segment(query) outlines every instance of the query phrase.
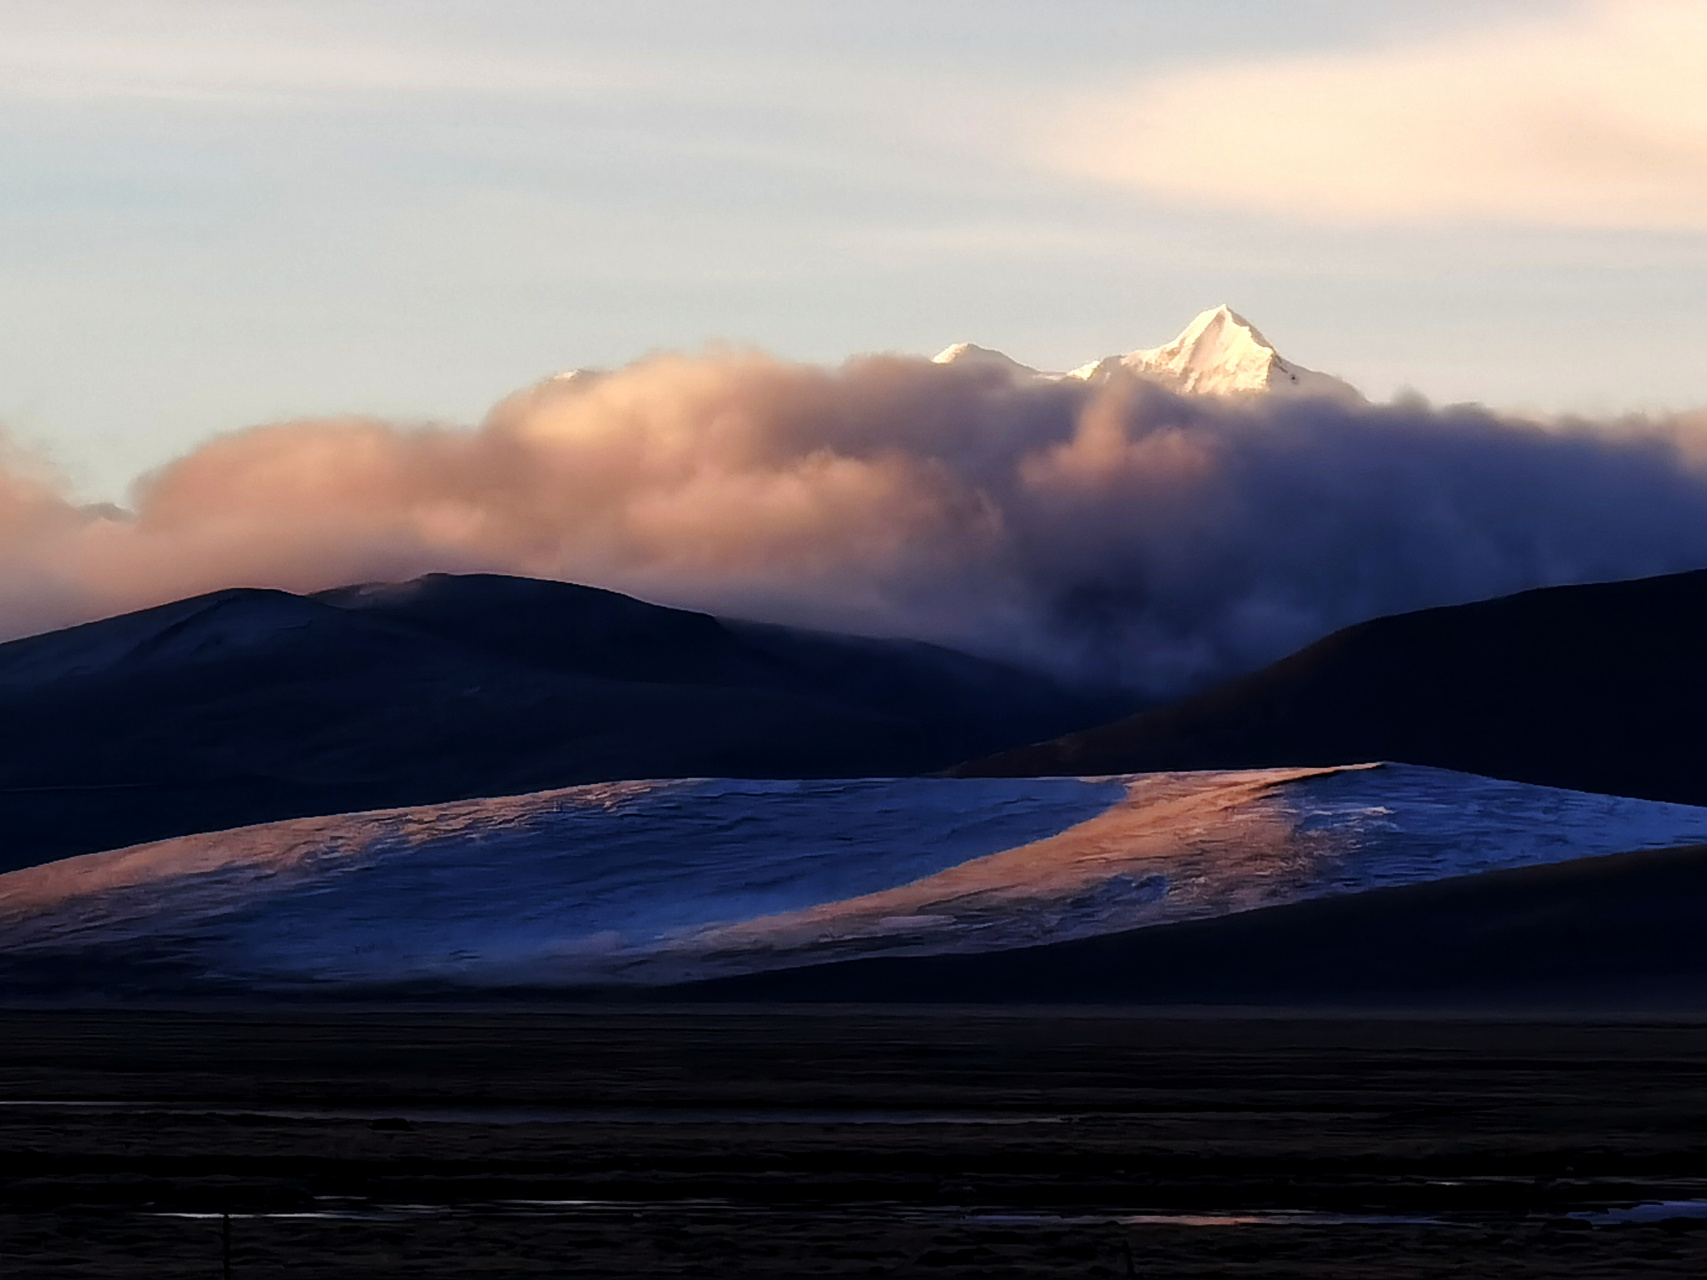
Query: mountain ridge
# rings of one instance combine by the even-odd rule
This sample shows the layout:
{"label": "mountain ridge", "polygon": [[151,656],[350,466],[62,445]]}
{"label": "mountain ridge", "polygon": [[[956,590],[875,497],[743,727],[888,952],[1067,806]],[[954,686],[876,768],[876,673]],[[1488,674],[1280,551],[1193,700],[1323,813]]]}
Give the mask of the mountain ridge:
{"label": "mountain ridge", "polygon": [[1258,394],[1309,396],[1361,401],[1363,395],[1345,381],[1284,359],[1255,326],[1224,303],[1198,314],[1173,340],[1157,348],[1142,348],[1088,362],[1065,373],[1044,372],[1022,364],[999,351],[967,342],[956,343],[933,356],[934,363],[974,365],[1001,369],[1012,375],[1055,381],[1077,380],[1099,384],[1122,374],[1156,382],[1181,395],[1236,396]]}
{"label": "mountain ridge", "polygon": [[1162,708],[959,766],[949,772],[959,776],[1090,775],[1158,770],[1327,765],[1382,758],[1562,788],[1696,804],[1707,803],[1707,751],[1698,732],[1707,715],[1707,668],[1698,659],[1707,636],[1707,569],[1618,582],[1542,588],[1487,600],[1379,618],[1342,629],[1267,667]]}
{"label": "mountain ridge", "polygon": [[1042,676],[919,642],[870,640],[733,620],[659,606],[595,588],[494,575],[430,575],[407,584],[347,587],[310,596],[240,587],[0,645],[0,820],[8,834],[0,869],[147,840],[291,817],[527,791],[618,778],[700,776],[797,777],[927,773],[966,756],[966,744],[1033,741],[1045,724],[1094,723],[1115,695],[1072,693]]}

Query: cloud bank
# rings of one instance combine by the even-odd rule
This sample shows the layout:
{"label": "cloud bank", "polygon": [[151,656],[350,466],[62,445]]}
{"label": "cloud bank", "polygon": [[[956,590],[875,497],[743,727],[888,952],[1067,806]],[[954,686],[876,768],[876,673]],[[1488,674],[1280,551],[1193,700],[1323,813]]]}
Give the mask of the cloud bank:
{"label": "cloud bank", "polygon": [[1059,168],[1186,202],[1251,210],[1314,222],[1399,223],[1454,221],[1693,231],[1707,230],[1707,100],[1700,70],[1707,61],[1707,7],[1696,0],[1597,0],[1553,16],[1494,26],[1413,46],[1207,65],[1155,78],[1126,91],[1077,102],[1042,143],[1045,158]]}
{"label": "cloud bank", "polygon": [[0,465],[0,627],[13,636],[235,584],[305,590],[432,571],[499,571],[595,583],[669,603],[796,623],[918,637],[1166,694],[1263,663],[1335,627],[1374,615],[1546,585],[1707,566],[1707,418],[1539,425],[1472,408],[1181,397],[1128,376],[1097,386],[1020,377],[996,367],[878,356],[823,370],[749,353],[657,357],[609,374],[554,380],[503,401],[477,429],[409,427],[362,419],[262,426],[215,439],[139,482],[132,513],[82,509],[16,457]]}

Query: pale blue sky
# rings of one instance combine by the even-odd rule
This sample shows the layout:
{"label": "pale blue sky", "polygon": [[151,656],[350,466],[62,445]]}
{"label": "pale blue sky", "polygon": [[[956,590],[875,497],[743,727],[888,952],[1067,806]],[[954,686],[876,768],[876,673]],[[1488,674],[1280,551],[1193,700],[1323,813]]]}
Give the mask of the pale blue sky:
{"label": "pale blue sky", "polygon": [[[818,362],[876,349],[926,353],[965,338],[1052,368],[1167,339],[1196,311],[1225,300],[1257,322],[1293,359],[1346,376],[1380,398],[1408,384],[1436,399],[1591,412],[1707,405],[1707,216],[1687,174],[1700,167],[1699,132],[1665,95],[1630,71],[1648,38],[1693,55],[1691,17],[1667,1],[1423,0],[1398,13],[1354,0],[1148,0],[577,3],[554,0],[292,0],[263,4],[0,0],[0,423],[48,455],[87,498],[120,498],[129,479],[213,433],[278,418],[353,413],[470,422],[503,393],[554,371],[724,340]],[[1308,112],[1311,84],[1345,84],[1330,109],[1359,119],[1358,85],[1396,80],[1383,58],[1420,68],[1413,97],[1371,108],[1364,136],[1340,139]],[[1345,151],[1353,182],[1313,207],[1314,160],[1285,151],[1288,124]],[[1564,130],[1549,169],[1509,161],[1500,125],[1528,113]],[[1191,128],[1125,154],[1124,102],[1140,120],[1162,100]],[[1383,143],[1384,120],[1433,117],[1436,138],[1463,139],[1475,161],[1458,171],[1419,134]],[[1268,197],[1244,146],[1280,153],[1304,194]],[[1675,31],[1610,37],[1594,24],[1669,14]],[[1576,146],[1585,118],[1619,125],[1593,147]],[[1545,84],[1500,70],[1534,63],[1558,68]],[[1273,112],[1243,99],[1274,72]]]}

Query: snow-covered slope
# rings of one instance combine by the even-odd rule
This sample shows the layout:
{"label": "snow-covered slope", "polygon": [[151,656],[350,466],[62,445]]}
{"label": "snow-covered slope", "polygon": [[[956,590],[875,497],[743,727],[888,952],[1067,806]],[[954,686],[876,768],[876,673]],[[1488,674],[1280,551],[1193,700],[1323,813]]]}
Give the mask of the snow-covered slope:
{"label": "snow-covered slope", "polygon": [[0,976],[24,973],[251,989],[350,989],[420,981],[485,986],[666,982],[867,955],[991,950],[1211,916],[1311,898],[1621,851],[1707,841],[1707,809],[1563,791],[1409,766],[1384,765],[1076,779],[932,779],[786,782],[708,781],[601,784],[523,796],[276,823],[75,858],[0,876]]}
{"label": "snow-covered slope", "polygon": [[1344,381],[1285,360],[1253,325],[1225,305],[1200,313],[1174,340],[1163,346],[1095,360],[1063,374],[1042,373],[993,350],[968,343],[953,344],[933,358],[943,364],[971,363],[1002,368],[1014,375],[1102,382],[1120,372],[1153,381],[1180,393],[1198,395],[1278,394],[1361,401],[1361,393]]}

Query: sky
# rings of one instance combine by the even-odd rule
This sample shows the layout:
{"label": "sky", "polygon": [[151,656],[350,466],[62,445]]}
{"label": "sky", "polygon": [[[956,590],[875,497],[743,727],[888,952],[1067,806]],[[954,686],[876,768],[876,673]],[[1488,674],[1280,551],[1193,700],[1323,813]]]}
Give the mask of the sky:
{"label": "sky", "polygon": [[78,500],[132,502],[131,482],[219,433],[282,420],[348,415],[472,425],[506,394],[558,370],[724,346],[832,365],[860,352],[926,352],[969,339],[1051,369],[1166,340],[1201,308],[1232,303],[1294,360],[1347,377],[1379,401],[1413,388],[1434,401],[1601,415],[1707,405],[1707,135],[1707,7],[1691,0],[1421,0],[1399,7],[1344,1],[868,0],[864,3],[517,0],[277,0],[264,6],[131,0],[0,1],[0,426]]}

